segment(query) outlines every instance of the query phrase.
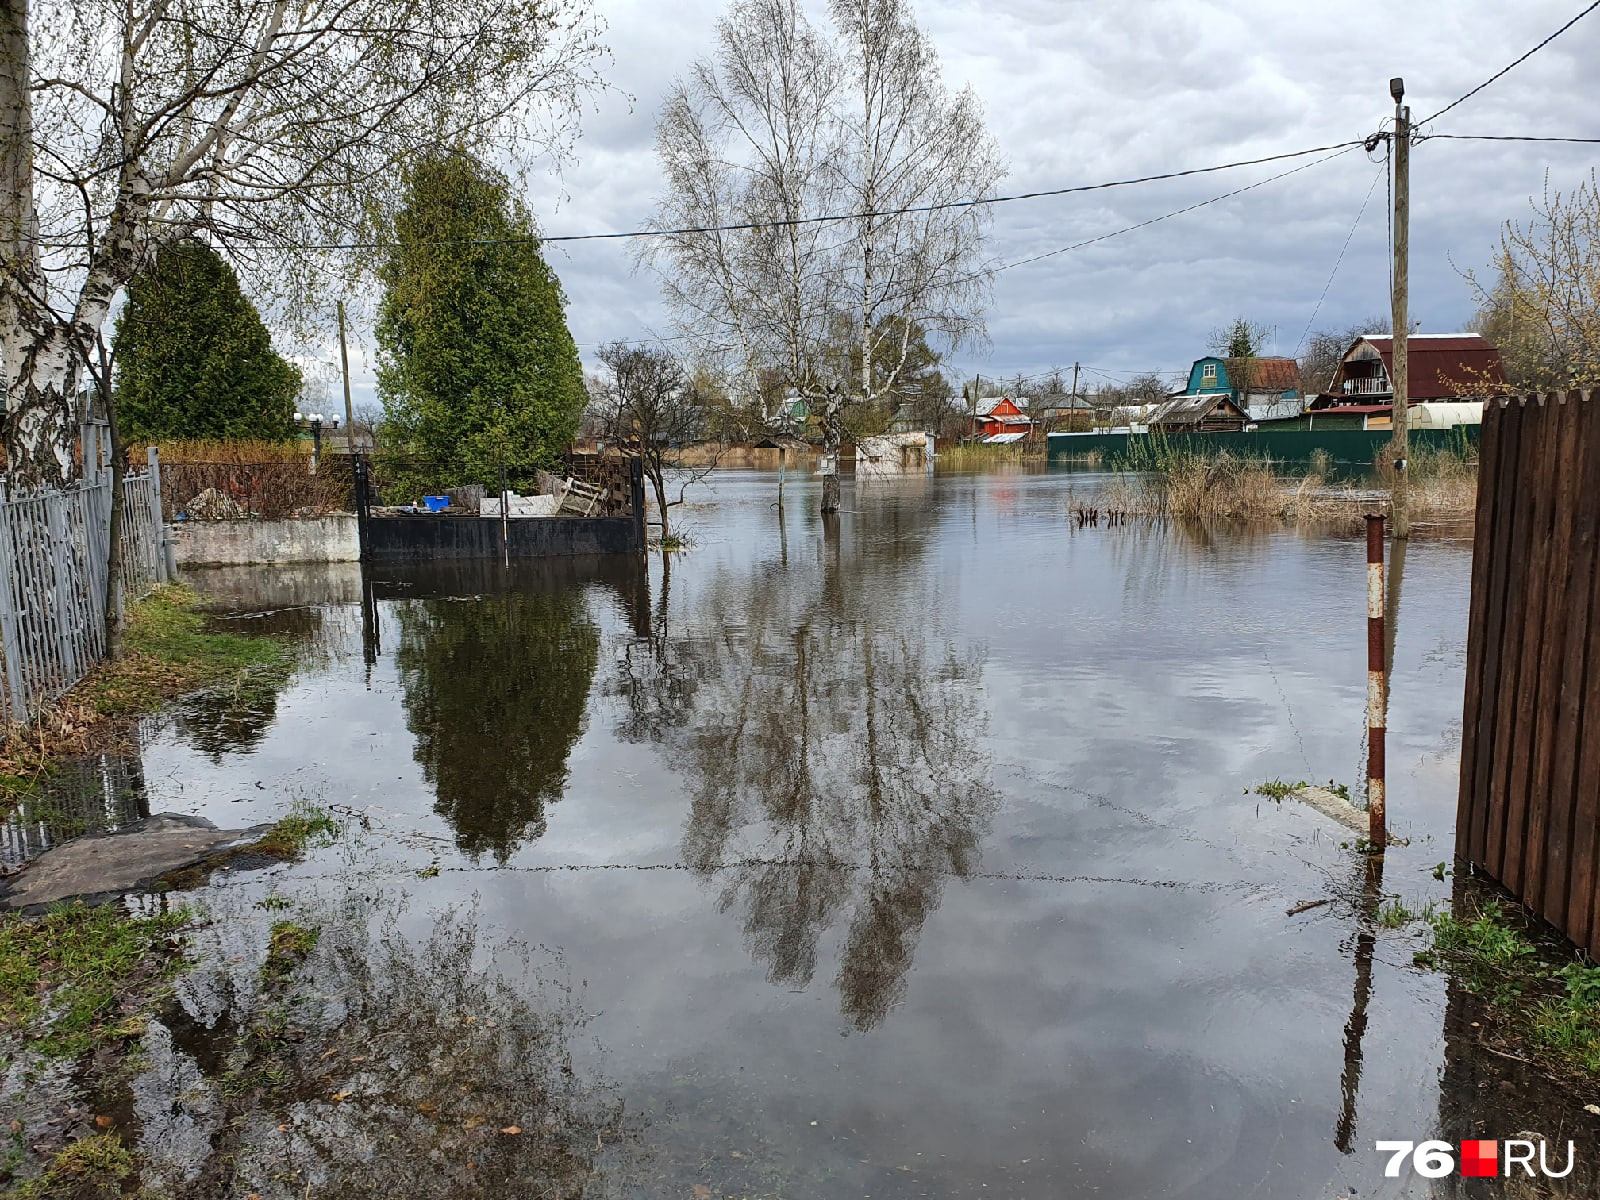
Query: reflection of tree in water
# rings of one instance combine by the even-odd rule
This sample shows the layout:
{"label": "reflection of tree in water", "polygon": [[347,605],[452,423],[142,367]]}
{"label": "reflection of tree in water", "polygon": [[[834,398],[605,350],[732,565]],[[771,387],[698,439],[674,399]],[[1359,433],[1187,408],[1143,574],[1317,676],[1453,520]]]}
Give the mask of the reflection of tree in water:
{"label": "reflection of tree in water", "polygon": [[[660,611],[649,649],[659,673],[641,678],[637,658],[624,661],[622,693],[630,703],[619,732],[661,741],[688,778],[693,800],[683,842],[685,861],[704,878],[721,880],[723,909],[742,908],[747,943],[774,983],[803,988],[814,976],[822,933],[843,924],[837,984],[844,1013],[859,1030],[877,1026],[901,998],[922,926],[938,904],[945,879],[971,874],[997,802],[984,752],[980,657],[963,657],[921,628],[888,628],[892,620],[875,618],[909,577],[898,569],[906,544],[896,541],[843,563],[827,561],[820,574],[765,564],[748,578],[720,577],[691,617],[696,629],[729,631],[716,643],[669,637]],[[677,667],[688,657],[695,673],[687,682]],[[926,624],[938,619],[930,603],[920,610]]]}
{"label": "reflection of tree in water", "polygon": [[[518,943],[485,944],[472,914],[447,911],[436,917],[431,934],[414,942],[400,932],[397,911],[376,919],[358,901],[335,910],[314,905],[273,928],[270,943],[281,948],[258,971],[239,963],[241,920],[235,919],[211,941],[204,929],[195,936],[209,961],[178,988],[182,1002],[148,1041],[150,1065],[132,1084],[150,1192],[179,1198],[254,1193],[268,1200],[315,1195],[356,1197],[581,1196],[602,1144],[617,1141],[621,1105],[613,1094],[576,1073],[570,1047],[586,1021],[562,977],[545,978],[544,965]],[[286,950],[290,928],[317,930],[308,956]],[[263,920],[254,923],[256,944],[269,941]]]}
{"label": "reflection of tree in water", "polygon": [[436,810],[451,823],[460,849],[473,856],[488,851],[503,863],[522,840],[540,837],[546,829],[546,806],[559,800],[566,786],[568,757],[584,726],[586,703],[598,657],[599,636],[579,589],[525,592],[456,600],[418,600],[397,606],[400,635],[395,657],[405,692],[407,723],[415,738],[414,756],[436,791]]}

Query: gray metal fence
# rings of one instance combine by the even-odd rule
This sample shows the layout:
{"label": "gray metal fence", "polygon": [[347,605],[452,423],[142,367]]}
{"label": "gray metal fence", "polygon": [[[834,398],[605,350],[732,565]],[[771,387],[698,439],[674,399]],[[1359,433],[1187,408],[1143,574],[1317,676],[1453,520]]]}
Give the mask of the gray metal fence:
{"label": "gray metal fence", "polygon": [[[98,469],[87,479],[67,489],[10,489],[0,476],[0,685],[0,721],[10,724],[31,720],[44,705],[77,684],[105,653],[103,613],[107,574],[112,481],[109,469]],[[122,548],[123,596],[142,596],[166,577],[158,469],[153,453],[148,470],[125,475]]]}

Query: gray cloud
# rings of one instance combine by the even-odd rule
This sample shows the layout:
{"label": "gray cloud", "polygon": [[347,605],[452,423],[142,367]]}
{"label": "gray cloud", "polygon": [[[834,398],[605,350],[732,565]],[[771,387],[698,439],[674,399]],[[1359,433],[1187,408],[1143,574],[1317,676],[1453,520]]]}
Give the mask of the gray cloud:
{"label": "gray cloud", "polygon": [[[1513,6],[1475,0],[1398,4],[1360,0],[1334,5],[1178,0],[922,0],[918,15],[941,53],[947,83],[976,91],[1011,170],[1005,192],[1051,188],[1207,165],[1364,136],[1389,115],[1388,77],[1403,74],[1417,118],[1438,110],[1571,18],[1578,0],[1524,0]],[[1000,274],[989,316],[992,348],[957,360],[957,370],[1007,376],[1079,361],[1115,375],[1150,368],[1181,369],[1203,350],[1207,331],[1241,312],[1276,329],[1278,350],[1292,354],[1379,167],[1359,151],[1171,221]],[[720,0],[686,0],[672,5],[604,0],[617,93],[600,97],[586,116],[576,159],[560,177],[530,177],[528,199],[546,233],[635,229],[651,210],[660,181],[653,154],[653,114],[671,80],[711,47]],[[1522,215],[1548,169],[1552,186],[1570,187],[1596,162],[1595,148],[1437,141],[1416,148],[1413,167],[1412,310],[1426,331],[1458,328],[1473,309],[1458,269],[1484,264],[1505,218]],[[1438,123],[1437,132],[1600,136],[1586,65],[1600,60],[1600,15],[1595,15]],[[1285,170],[1291,162],[1081,196],[1006,204],[995,208],[990,250],[1002,262],[1052,250],[1182,207]],[[600,242],[552,247],[551,261],[568,291],[570,325],[587,358],[602,340],[672,332],[649,272],[634,272],[630,243]],[[1315,324],[1335,327],[1387,308],[1385,186],[1381,178]]]}

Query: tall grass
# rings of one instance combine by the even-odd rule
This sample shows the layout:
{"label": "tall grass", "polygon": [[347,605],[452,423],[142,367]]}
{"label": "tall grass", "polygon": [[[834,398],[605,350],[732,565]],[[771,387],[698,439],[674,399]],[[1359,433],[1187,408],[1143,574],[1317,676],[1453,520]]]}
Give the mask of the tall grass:
{"label": "tall grass", "polygon": [[938,449],[937,460],[940,468],[952,470],[981,470],[994,465],[1011,464],[1046,460],[1047,447],[1042,441],[1036,442],[1021,441],[1006,444],[964,443]]}

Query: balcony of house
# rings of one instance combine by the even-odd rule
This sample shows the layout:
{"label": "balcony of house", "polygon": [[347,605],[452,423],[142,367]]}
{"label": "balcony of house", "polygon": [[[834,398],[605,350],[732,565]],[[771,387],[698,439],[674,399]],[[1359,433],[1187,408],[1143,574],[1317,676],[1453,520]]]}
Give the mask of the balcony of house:
{"label": "balcony of house", "polygon": [[1364,396],[1387,396],[1392,394],[1392,385],[1386,376],[1381,375],[1372,377],[1347,378],[1342,381],[1341,390],[1343,395]]}

